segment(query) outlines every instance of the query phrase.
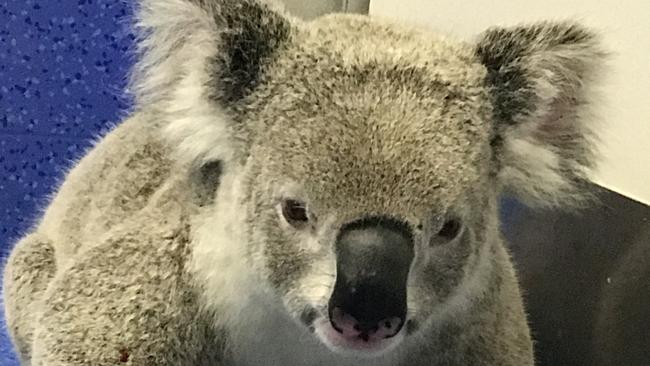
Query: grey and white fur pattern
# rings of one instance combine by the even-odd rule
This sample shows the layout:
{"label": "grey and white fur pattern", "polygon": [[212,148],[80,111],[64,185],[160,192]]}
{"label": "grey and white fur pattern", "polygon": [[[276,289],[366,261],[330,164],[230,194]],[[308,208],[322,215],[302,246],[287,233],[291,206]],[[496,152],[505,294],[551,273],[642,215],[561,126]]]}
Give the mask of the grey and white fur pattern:
{"label": "grey and white fur pattern", "polygon": [[[109,134],[71,170],[38,224],[17,244],[5,268],[4,298],[9,329],[24,366],[127,365],[534,365],[532,343],[514,268],[498,231],[498,195],[510,189],[532,205],[580,204],[586,173],[593,163],[591,119],[588,118],[591,91],[604,57],[595,34],[573,22],[541,23],[513,28],[487,29],[473,44],[442,38],[424,30],[360,15],[331,15],[304,23],[287,15],[273,5],[252,0],[139,0],[136,26],[141,36],[131,87],[137,103],[132,115]],[[343,262],[363,266],[375,260],[392,263],[391,244],[348,257],[341,248],[341,240],[359,240],[381,232],[408,245],[406,277],[392,282],[405,293],[402,329],[395,336],[381,340],[374,350],[356,349],[330,330],[332,301]],[[391,266],[372,268],[369,279],[393,274]],[[361,239],[344,232],[351,225],[363,226]],[[287,204],[296,206],[300,223],[287,216]]]}

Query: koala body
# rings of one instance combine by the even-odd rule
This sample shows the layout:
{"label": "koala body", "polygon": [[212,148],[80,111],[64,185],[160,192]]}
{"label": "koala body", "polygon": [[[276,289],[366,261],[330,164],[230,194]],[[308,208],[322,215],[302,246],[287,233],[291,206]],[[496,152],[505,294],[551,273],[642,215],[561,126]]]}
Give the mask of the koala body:
{"label": "koala body", "polygon": [[532,344],[516,276],[498,230],[498,196],[510,189],[529,202],[548,205],[581,203],[580,188],[592,160],[588,109],[591,84],[602,58],[595,35],[575,24],[561,23],[488,30],[473,44],[448,40],[419,29],[362,16],[332,15],[307,23],[293,19],[271,5],[250,0],[141,0],[137,10],[141,55],[133,75],[136,109],[71,170],[37,226],[16,245],[5,270],[4,296],[9,329],[24,364],[39,365],[426,365],[533,365]]}

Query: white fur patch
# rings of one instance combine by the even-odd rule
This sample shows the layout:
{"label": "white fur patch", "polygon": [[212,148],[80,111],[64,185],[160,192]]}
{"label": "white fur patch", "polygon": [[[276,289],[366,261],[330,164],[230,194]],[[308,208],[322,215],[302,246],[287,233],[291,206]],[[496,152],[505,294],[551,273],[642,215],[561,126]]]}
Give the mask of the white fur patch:
{"label": "white fur patch", "polygon": [[136,25],[140,38],[138,51],[139,59],[131,76],[130,91],[135,95],[137,108],[155,108],[164,120],[164,135],[176,153],[176,158],[183,163],[192,163],[207,160],[223,160],[229,162],[234,154],[233,140],[230,135],[228,117],[215,104],[208,99],[210,78],[208,66],[211,58],[218,52],[219,31],[211,14],[205,9],[184,0],[141,0],[137,13],[138,17]]}
{"label": "white fur patch", "polygon": [[139,36],[138,49],[139,57],[131,77],[130,91],[135,95],[137,104],[141,106],[154,105],[167,97],[172,85],[178,81],[188,71],[187,64],[190,60],[195,61],[215,49],[217,37],[216,25],[205,10],[196,5],[184,0],[140,0],[137,6],[135,27]]}
{"label": "white fur patch", "polygon": [[208,309],[219,312],[219,316],[216,321],[230,329],[240,322],[241,312],[246,307],[256,293],[263,293],[259,282],[247,261],[246,245],[247,239],[243,230],[237,228],[243,227],[245,218],[238,203],[241,198],[238,175],[225,173],[219,187],[219,198],[214,206],[207,207],[205,212],[199,216],[193,224],[194,229],[193,236],[193,248],[191,264],[191,270],[194,274],[199,286],[203,288],[203,301]]}
{"label": "white fur patch", "polygon": [[169,122],[164,129],[164,136],[175,149],[176,157],[185,162],[198,162],[212,160],[222,160],[227,164],[232,162],[234,155],[234,145],[229,126],[229,118],[216,106],[207,99],[205,86],[209,80],[207,73],[202,68],[205,64],[206,60],[197,59],[187,64],[195,64],[192,71],[182,80],[174,91],[172,99],[166,105],[165,112]]}
{"label": "white fur patch", "polygon": [[513,190],[529,200],[537,202],[542,202],[547,205],[557,205],[563,203],[557,200],[562,198],[562,192],[570,192],[573,188],[570,182],[561,174],[560,157],[553,151],[551,146],[541,145],[536,141],[531,141],[530,137],[506,139],[506,153],[503,158],[508,161],[508,165],[504,166],[500,174],[501,178],[506,181]]}

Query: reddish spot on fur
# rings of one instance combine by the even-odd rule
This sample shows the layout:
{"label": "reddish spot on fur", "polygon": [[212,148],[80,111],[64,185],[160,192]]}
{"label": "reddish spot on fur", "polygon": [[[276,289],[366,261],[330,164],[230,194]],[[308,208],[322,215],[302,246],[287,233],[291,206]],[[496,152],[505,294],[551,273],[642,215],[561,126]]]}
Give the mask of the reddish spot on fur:
{"label": "reddish spot on fur", "polygon": [[120,351],[120,356],[119,361],[123,363],[126,363],[128,360],[130,355],[129,354],[128,350],[124,349],[123,349],[121,350]]}

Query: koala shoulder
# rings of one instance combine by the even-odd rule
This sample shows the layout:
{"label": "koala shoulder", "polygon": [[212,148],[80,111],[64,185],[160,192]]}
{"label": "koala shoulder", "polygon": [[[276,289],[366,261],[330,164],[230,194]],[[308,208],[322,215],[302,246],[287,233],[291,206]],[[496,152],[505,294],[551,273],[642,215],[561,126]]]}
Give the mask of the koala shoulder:
{"label": "koala shoulder", "polygon": [[47,209],[39,230],[56,244],[55,250],[58,261],[63,261],[85,244],[93,241],[116,225],[140,210],[150,202],[151,198],[172,175],[172,168],[166,147],[160,140],[156,125],[147,114],[140,114],[127,119],[97,143],[68,173]]}

